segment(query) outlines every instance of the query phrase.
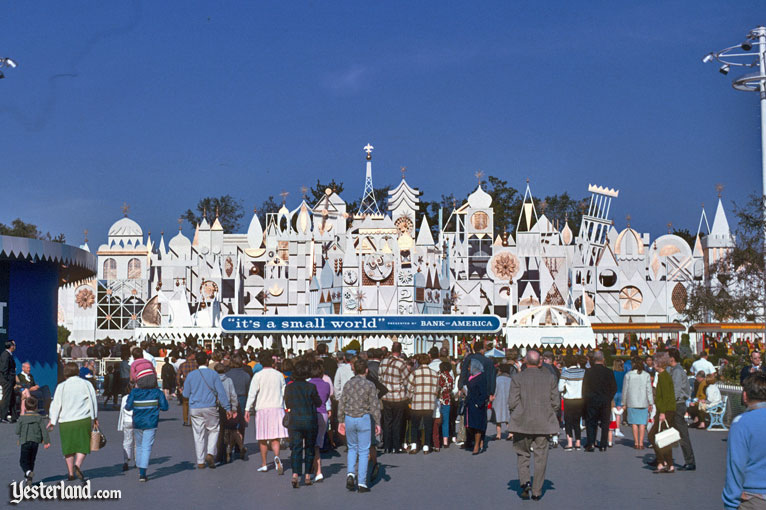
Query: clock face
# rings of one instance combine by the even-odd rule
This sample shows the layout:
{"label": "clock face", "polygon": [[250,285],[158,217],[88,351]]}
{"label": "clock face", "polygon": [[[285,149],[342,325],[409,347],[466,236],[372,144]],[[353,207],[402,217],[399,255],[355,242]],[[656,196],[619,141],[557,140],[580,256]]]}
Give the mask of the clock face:
{"label": "clock face", "polygon": [[218,287],[216,283],[209,280],[207,280],[202,282],[200,286],[200,291],[205,299],[213,299],[218,291]]}
{"label": "clock face", "polygon": [[406,233],[411,234],[413,227],[413,223],[411,219],[406,216],[402,216],[395,221],[395,225],[400,235]]}
{"label": "clock face", "polygon": [[348,285],[355,285],[358,279],[357,272],[354,270],[346,270],[343,274],[343,279],[344,283]]}
{"label": "clock face", "polygon": [[381,281],[387,278],[392,273],[394,264],[392,255],[388,254],[374,254],[368,255],[364,258],[363,268],[366,276],[375,281]]}

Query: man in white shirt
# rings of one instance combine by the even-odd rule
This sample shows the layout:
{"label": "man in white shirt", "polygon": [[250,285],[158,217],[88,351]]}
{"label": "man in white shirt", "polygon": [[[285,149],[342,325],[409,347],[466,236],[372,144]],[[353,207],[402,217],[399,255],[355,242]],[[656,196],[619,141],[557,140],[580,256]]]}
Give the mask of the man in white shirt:
{"label": "man in white shirt", "polygon": [[354,377],[354,373],[350,363],[353,358],[352,354],[348,352],[345,352],[341,354],[339,361],[341,361],[338,366],[333,383],[336,401],[340,401],[344,385],[352,378]]}
{"label": "man in white shirt", "polygon": [[703,351],[700,358],[693,363],[691,367],[691,373],[696,374],[701,371],[708,375],[716,372],[716,368],[708,359],[708,353],[705,351]]}

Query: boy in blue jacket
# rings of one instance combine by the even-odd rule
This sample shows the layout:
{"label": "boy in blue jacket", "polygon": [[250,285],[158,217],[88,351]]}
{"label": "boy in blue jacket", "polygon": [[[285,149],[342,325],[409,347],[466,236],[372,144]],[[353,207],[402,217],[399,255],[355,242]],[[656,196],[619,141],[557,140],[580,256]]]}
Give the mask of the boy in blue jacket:
{"label": "boy in blue jacket", "polygon": [[722,495],[724,506],[727,510],[757,509],[766,507],[766,444],[763,440],[763,432],[766,428],[766,372],[756,372],[743,381],[743,399],[747,406],[747,410],[735,418],[731,425],[728,442],[726,480]]}
{"label": "boy in blue jacket", "polygon": [[128,396],[125,409],[133,412],[133,427],[136,449],[136,464],[139,469],[139,481],[147,482],[147,470],[151,451],[154,441],[159,419],[159,410],[167,411],[169,406],[165,395],[157,386],[155,381],[154,387],[146,388],[133,388]]}

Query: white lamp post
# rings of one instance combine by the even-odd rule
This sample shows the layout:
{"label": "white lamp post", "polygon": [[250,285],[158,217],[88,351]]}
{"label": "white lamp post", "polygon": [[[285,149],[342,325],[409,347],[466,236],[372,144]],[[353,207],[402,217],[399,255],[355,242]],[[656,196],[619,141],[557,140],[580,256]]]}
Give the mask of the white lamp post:
{"label": "white lamp post", "polygon": [[[712,52],[702,58],[703,64],[716,60],[723,65],[718,69],[723,75],[727,75],[733,67],[744,67],[757,68],[756,72],[744,75],[733,80],[732,85],[737,90],[755,92],[760,93],[762,158],[762,200],[766,195],[766,26],[758,26],[749,32],[741,44],[727,48],[717,52]],[[766,315],[766,292],[764,292],[764,312]],[[764,232],[764,246],[766,249],[766,232]],[[764,209],[764,220],[766,220],[766,209]],[[764,331],[764,340],[766,340],[766,331]],[[764,204],[763,199],[760,204]]]}

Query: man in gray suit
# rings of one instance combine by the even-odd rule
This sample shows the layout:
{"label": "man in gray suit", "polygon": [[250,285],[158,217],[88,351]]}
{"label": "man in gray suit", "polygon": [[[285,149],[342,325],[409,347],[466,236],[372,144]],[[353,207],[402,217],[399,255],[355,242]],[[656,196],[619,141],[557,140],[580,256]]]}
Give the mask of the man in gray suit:
{"label": "man in gray suit", "polygon": [[[513,435],[513,445],[517,456],[519,477],[522,491],[521,495],[522,499],[529,499],[531,489],[532,499],[539,500],[542,496],[549,446],[549,436],[558,433],[559,427],[556,415],[560,407],[560,397],[556,377],[547,369],[543,367],[541,356],[538,350],[529,350],[526,355],[526,370],[516,374],[512,378],[509,401],[511,415],[509,428]],[[530,485],[530,458],[534,453],[534,482]]]}

